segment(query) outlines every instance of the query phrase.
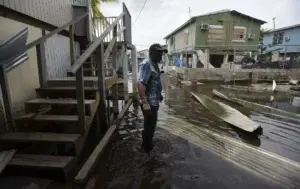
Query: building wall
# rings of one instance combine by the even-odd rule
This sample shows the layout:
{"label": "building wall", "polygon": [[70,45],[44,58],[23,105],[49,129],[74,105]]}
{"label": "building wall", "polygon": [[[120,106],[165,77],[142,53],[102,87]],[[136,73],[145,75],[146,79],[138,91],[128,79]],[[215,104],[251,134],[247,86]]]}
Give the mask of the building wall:
{"label": "building wall", "polygon": [[[35,97],[35,90],[39,85],[39,80],[38,75],[36,53],[35,48],[28,50],[29,60],[10,71],[7,75],[8,77],[8,81],[11,97],[13,109],[14,112],[18,112],[22,110],[24,101],[30,98]],[[0,25],[6,27],[0,27],[0,40],[4,40],[10,37],[26,27],[29,29],[28,42],[29,43],[42,36],[41,29],[26,25],[22,23],[11,20],[6,18],[0,17]],[[2,101],[2,95],[1,98]]]}
{"label": "building wall", "polygon": [[[279,48],[283,48],[278,52],[283,53],[285,52],[285,45],[287,45],[286,49],[287,53],[300,53],[300,27],[296,28],[294,28],[282,31],[278,31],[278,32],[282,32],[284,33],[283,38],[283,44],[273,45],[272,46],[274,33],[268,33],[264,35],[263,44],[267,46],[266,52],[267,51],[271,51]],[[284,40],[285,36],[289,36],[291,40],[287,41]],[[289,45],[297,45],[295,46],[287,46]],[[271,47],[268,46],[271,45]]]}
{"label": "building wall", "polygon": [[[235,47],[239,50],[243,50],[245,51],[249,50],[256,51],[259,43],[260,28],[261,24],[256,22],[252,19],[236,15],[229,13],[220,13],[220,14],[208,16],[204,16],[197,19],[196,34],[196,46],[200,47],[213,46],[229,46],[233,45],[244,46],[248,47]],[[209,41],[208,31],[204,31],[200,29],[200,24],[219,25],[223,25],[223,33],[224,35],[223,40],[217,41]],[[243,26],[247,28],[246,33],[246,37],[245,42],[232,42],[232,35],[234,26]],[[247,39],[247,35],[252,32],[256,37],[252,40]],[[232,47],[228,49],[234,49]]]}
{"label": "building wall", "polygon": [[[190,26],[183,29],[179,31],[175,34],[172,37],[174,37],[175,41],[172,46],[171,41],[171,36],[170,38],[167,39],[167,46],[169,53],[179,52],[187,50],[191,50],[194,48],[195,44],[195,37],[196,27],[195,23],[192,23]],[[184,37],[185,33],[187,33],[188,32],[189,34],[187,43],[185,42]]]}
{"label": "building wall", "polygon": [[[35,97],[35,88],[39,87],[39,80],[37,66],[37,62],[36,49],[31,47],[28,51],[29,60],[15,68],[8,73],[8,79],[12,101],[13,109],[15,113],[23,109],[23,103],[30,98]],[[45,44],[45,48],[47,71],[47,79],[60,78],[67,76],[67,71],[71,66],[70,62],[69,45],[69,40],[67,37],[56,35],[47,40]],[[6,27],[0,27],[0,41],[5,40],[18,32],[26,27],[28,27],[29,30],[27,43],[29,43],[41,37],[42,37],[42,30],[38,28],[31,26],[12,20],[6,18],[0,17],[0,25],[4,25]],[[79,45],[80,44],[76,43],[76,55],[79,56]]]}
{"label": "building wall", "polygon": [[73,16],[73,13],[72,0],[0,0],[0,5],[4,5],[6,7],[10,8],[19,12],[38,19],[50,24],[57,26],[61,26],[67,22],[72,20]]}

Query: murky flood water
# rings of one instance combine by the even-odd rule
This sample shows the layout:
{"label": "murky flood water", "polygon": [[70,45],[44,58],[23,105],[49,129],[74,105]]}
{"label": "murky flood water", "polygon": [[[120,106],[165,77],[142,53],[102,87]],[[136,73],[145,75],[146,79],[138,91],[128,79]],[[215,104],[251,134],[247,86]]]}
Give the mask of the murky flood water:
{"label": "murky flood water", "polygon": [[[300,160],[300,125],[282,120],[278,120],[265,114],[253,111],[236,105],[231,105],[262,125],[263,131],[261,136],[251,135],[229,125],[217,118],[201,105],[191,98],[191,87],[184,87],[174,79],[164,78],[164,93],[165,99],[160,108],[158,126],[154,140],[155,148],[148,157],[140,147],[141,143],[141,129],[144,125],[141,111],[130,109],[125,126],[120,129],[127,132],[120,132],[123,139],[114,143],[104,162],[102,161],[98,167],[97,172],[101,178],[98,182],[96,188],[169,188],[243,188],[299,188]],[[219,89],[219,86],[207,85],[202,85],[193,91],[197,93],[203,93],[210,96],[212,88]]]}

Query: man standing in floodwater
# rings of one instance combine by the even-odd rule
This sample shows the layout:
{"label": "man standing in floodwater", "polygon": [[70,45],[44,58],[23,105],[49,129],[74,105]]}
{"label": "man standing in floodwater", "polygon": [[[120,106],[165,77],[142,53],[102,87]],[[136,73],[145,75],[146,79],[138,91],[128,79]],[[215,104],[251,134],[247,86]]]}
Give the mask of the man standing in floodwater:
{"label": "man standing in floodwater", "polygon": [[162,59],[163,53],[169,52],[164,48],[162,48],[160,44],[152,44],[149,49],[149,57],[147,58],[141,63],[139,73],[139,77],[137,86],[139,94],[141,107],[144,117],[144,129],[142,133],[142,137],[143,141],[142,146],[146,152],[150,152],[154,147],[153,142],[153,137],[155,130],[157,122],[157,116],[159,107],[159,103],[163,100],[161,79],[160,77],[161,73],[158,65]]}

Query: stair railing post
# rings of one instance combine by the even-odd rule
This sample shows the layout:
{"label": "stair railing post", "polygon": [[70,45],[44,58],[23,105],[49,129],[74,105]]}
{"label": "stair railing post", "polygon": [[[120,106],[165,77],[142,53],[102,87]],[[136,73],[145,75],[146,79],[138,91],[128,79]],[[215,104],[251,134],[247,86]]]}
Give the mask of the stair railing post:
{"label": "stair railing post", "polygon": [[137,57],[137,53],[136,48],[134,45],[131,51],[131,55],[132,71],[132,85],[133,89],[132,90],[133,94],[137,93],[137,82],[138,72]]}
{"label": "stair railing post", "polygon": [[73,24],[69,26],[69,35],[70,55],[71,65],[73,65],[75,61],[75,55],[74,40],[74,24]]}
{"label": "stair railing post", "polygon": [[125,102],[129,99],[128,92],[128,58],[126,49],[123,45],[122,51],[123,51],[122,61],[119,61],[122,63],[123,73],[123,77],[124,93],[123,91],[124,95],[124,98]]}
{"label": "stair railing post", "polygon": [[78,116],[79,122],[80,132],[83,136],[84,134],[86,129],[85,126],[85,109],[84,98],[85,100],[84,93],[84,88],[83,71],[83,67],[80,67],[78,71],[76,73],[76,89],[77,107]]}
{"label": "stair railing post", "polygon": [[37,57],[38,71],[40,87],[42,88],[46,86],[46,82],[47,72],[45,53],[45,42],[41,42],[40,44],[36,45],[36,53]]}
{"label": "stair railing post", "polygon": [[[113,105],[113,113],[117,116],[119,112],[118,97],[118,83],[117,83],[112,86]],[[117,42],[115,42],[113,47],[112,50],[112,61],[113,71],[113,75],[114,77],[117,73]],[[113,38],[117,38],[117,27],[116,25],[113,29]]]}
{"label": "stair railing post", "polygon": [[[98,86],[98,90],[97,95],[99,95],[99,102],[98,111],[97,111],[100,115],[99,114],[100,119],[100,123],[104,125],[103,126],[101,129],[101,133],[104,129],[105,131],[108,127],[108,118],[106,104],[106,91],[105,74],[106,70],[105,72],[104,52],[104,46],[103,41],[98,47],[96,50],[96,60],[97,66]],[[109,107],[109,102],[108,105]]]}
{"label": "stair railing post", "polygon": [[7,130],[10,131],[14,131],[16,130],[12,112],[12,106],[10,93],[7,76],[6,67],[5,65],[0,65],[0,81],[2,93],[2,95],[4,106],[5,114],[7,125]]}

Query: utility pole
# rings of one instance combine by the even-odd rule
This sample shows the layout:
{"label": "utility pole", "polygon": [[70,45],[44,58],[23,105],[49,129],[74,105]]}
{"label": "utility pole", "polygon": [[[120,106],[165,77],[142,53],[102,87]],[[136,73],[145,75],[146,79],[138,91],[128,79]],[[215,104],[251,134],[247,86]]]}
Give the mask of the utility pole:
{"label": "utility pole", "polygon": [[276,17],[274,17],[272,18],[273,22],[273,30],[275,30],[275,23]]}

